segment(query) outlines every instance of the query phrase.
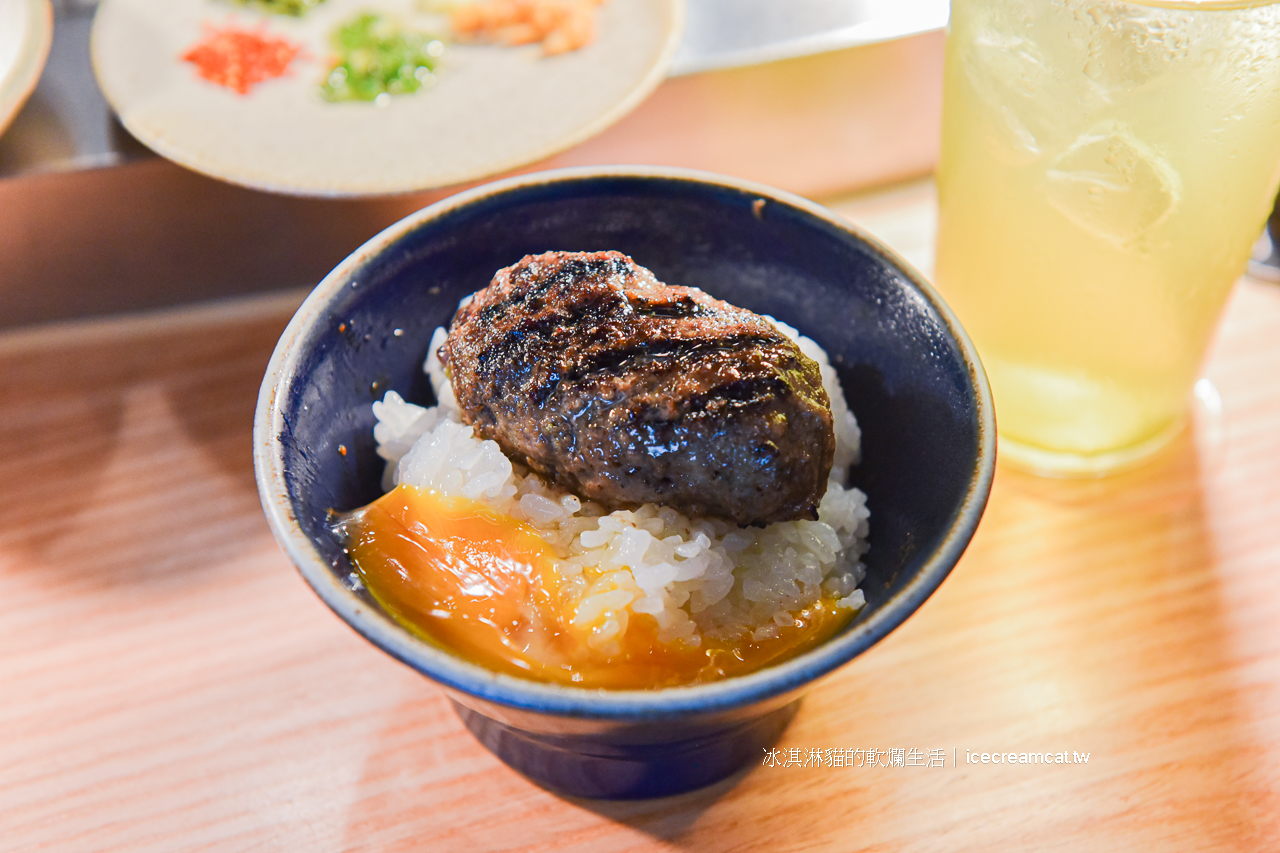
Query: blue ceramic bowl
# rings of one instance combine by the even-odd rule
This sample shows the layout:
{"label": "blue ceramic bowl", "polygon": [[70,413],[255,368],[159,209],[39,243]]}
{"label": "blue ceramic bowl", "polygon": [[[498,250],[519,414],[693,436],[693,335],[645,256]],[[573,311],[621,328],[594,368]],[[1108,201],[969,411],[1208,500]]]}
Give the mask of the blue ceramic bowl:
{"label": "blue ceramic bowl", "polygon": [[[276,537],[312,588],[342,619],[376,646],[440,684],[475,737],[507,763],[549,789],[572,795],[615,798],[665,795],[709,784],[760,758],[795,713],[800,695],[818,679],[869,648],[912,614],[941,583],[964,551],[984,509],[993,473],[995,432],[989,391],[975,351],[952,314],[928,284],[887,250],[816,204],[772,189],[704,173],[640,168],[546,172],[498,182],[448,198],[390,227],[344,261],[310,295],[287,328],[271,360],[260,394],[255,425],[255,462],[262,503]],[[827,349],[863,431],[862,460],[850,480],[867,493],[871,518],[864,608],[846,629],[817,649],[777,666],[717,683],[649,691],[606,691],[536,683],[489,671],[403,630],[356,582],[348,557],[325,524],[331,510],[351,510],[377,498],[383,465],[373,449],[371,403],[390,389],[419,404],[433,400],[422,366],[433,329],[448,323],[460,299],[487,284],[496,270],[534,252],[622,250],[666,282],[697,286],[718,297],[790,323]]]}

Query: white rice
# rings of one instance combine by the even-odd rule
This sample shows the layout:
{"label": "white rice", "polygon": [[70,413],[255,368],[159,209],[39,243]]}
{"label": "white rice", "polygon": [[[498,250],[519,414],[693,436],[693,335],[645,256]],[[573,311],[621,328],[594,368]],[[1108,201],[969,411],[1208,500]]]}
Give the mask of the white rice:
{"label": "white rice", "polygon": [[436,353],[447,333],[443,328],[434,333],[425,367],[440,402],[429,409],[406,402],[393,391],[373,405],[378,454],[387,460],[384,489],[405,483],[479,501],[537,528],[558,556],[563,599],[573,626],[589,633],[589,644],[605,654],[615,650],[632,614],[645,613],[657,620],[660,640],[699,646],[704,638],[766,640],[794,621],[792,614],[829,595],[838,599],[838,606],[858,609],[866,602],[858,585],[863,577],[869,514],[862,491],[842,485],[846,470],[859,456],[860,432],[823,349],[790,327],[769,318],[819,364],[835,417],[836,454],[832,477],[819,508],[819,520],[780,521],[765,528],[743,528],[719,519],[690,518],[673,509],[647,504],[634,511],[606,512],[601,506],[551,486],[504,455],[495,441],[479,439],[461,420],[457,403]]}

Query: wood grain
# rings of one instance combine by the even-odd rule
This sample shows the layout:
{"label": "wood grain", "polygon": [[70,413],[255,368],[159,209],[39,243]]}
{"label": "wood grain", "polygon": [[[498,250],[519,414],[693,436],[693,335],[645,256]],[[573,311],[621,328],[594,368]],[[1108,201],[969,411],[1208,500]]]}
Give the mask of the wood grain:
{"label": "wood grain", "polygon": [[[0,561],[0,850],[611,851],[1264,851],[1280,849],[1280,388],[1280,289],[1245,280],[1234,294],[1207,366],[1226,407],[1220,436],[1203,423],[1147,467],[1126,476],[1082,483],[1037,480],[1001,468],[978,536],[952,576],[912,619],[875,648],[816,687],[779,746],[782,766],[759,766],[705,791],[665,800],[617,804],[564,800],[528,784],[475,744],[434,686],[365,643],[324,608],[277,550],[259,508],[250,462],[252,407],[267,357],[301,294],[0,335],[0,483],[4,483]],[[933,221],[931,188],[925,183],[839,206],[927,268]],[[1088,752],[1088,764],[968,764],[967,753]],[[945,766],[866,766],[868,750],[940,750]]]}

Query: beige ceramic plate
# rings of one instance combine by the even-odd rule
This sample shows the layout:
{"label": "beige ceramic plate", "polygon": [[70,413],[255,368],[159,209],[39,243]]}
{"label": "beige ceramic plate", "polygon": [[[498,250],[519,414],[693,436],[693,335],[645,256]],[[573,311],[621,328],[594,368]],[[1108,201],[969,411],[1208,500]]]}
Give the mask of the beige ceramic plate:
{"label": "beige ceramic plate", "polygon": [[47,58],[52,40],[53,12],[50,0],[0,0],[0,133],[4,130],[25,101],[37,82]]}
{"label": "beige ceramic plate", "polygon": [[[101,0],[93,27],[92,58],[100,86],[127,130],[158,153],[199,172],[251,187],[302,195],[354,196],[398,193],[464,183],[538,161],[592,136],[631,110],[663,79],[679,40],[684,18],[683,0],[606,0],[599,9],[595,42],[575,52],[544,58],[536,45],[513,48],[447,44],[432,88],[387,99],[385,106],[362,102],[328,103],[316,96],[318,84],[327,76],[330,32],[357,12],[369,9],[390,14],[406,25],[437,31],[440,17],[424,10],[424,0],[328,0],[301,18],[262,15],[221,0]],[[271,33],[304,45],[286,77],[262,83],[244,95],[203,80],[181,56],[204,37],[204,25],[222,26],[231,22],[248,29],[263,23]]]}

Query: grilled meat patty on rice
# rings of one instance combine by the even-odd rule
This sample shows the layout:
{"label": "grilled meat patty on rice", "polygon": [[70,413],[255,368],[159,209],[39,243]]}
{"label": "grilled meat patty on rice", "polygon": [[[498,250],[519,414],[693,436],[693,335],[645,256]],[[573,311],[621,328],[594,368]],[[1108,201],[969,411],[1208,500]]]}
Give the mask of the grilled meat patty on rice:
{"label": "grilled meat patty on rice", "polygon": [[744,526],[815,517],[832,467],[835,445],[832,414],[817,364],[763,317],[715,299],[698,289],[664,284],[621,252],[552,253],[527,257],[496,274],[491,284],[459,309],[440,353],[465,420],[516,460],[583,497],[615,509],[656,502],[694,515],[722,517]]}

